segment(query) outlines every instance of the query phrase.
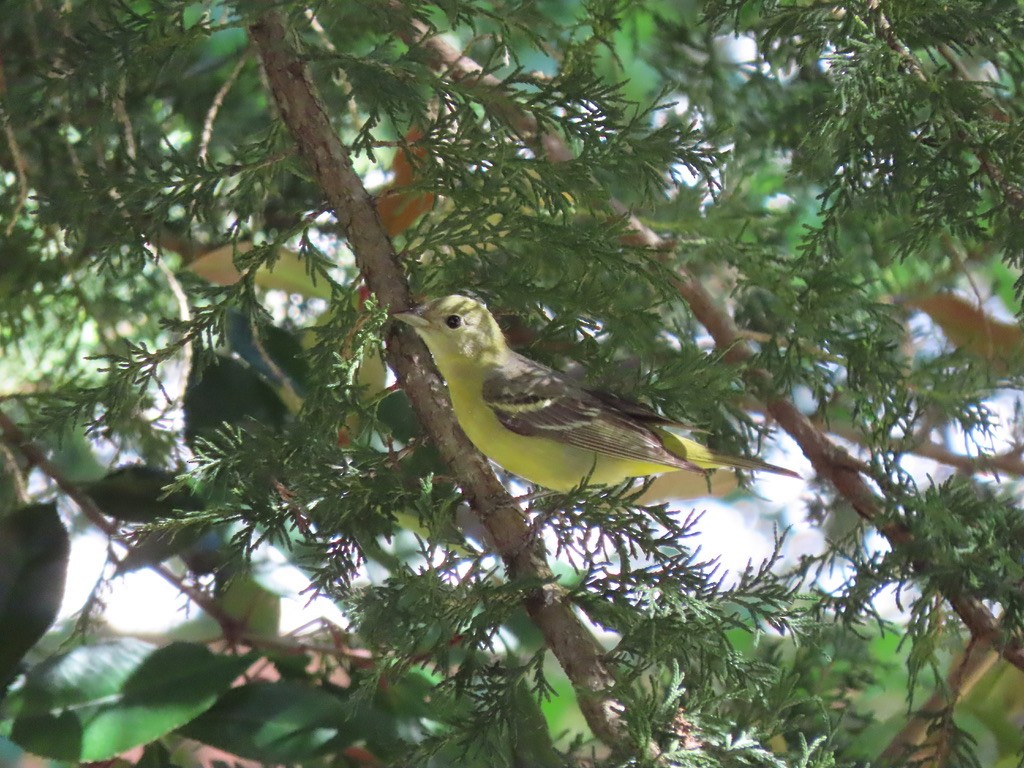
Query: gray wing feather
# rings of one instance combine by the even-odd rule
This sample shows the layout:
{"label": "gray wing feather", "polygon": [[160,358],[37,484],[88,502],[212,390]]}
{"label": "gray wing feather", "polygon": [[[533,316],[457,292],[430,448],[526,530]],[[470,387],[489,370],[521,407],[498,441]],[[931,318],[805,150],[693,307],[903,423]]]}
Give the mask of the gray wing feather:
{"label": "gray wing feather", "polygon": [[702,469],[666,450],[658,436],[644,423],[653,425],[673,423],[647,407],[609,394],[585,390],[569,379],[543,365],[517,355],[501,374],[490,377],[484,382],[483,397],[503,426],[521,435],[545,437],[603,454],[698,471]]}

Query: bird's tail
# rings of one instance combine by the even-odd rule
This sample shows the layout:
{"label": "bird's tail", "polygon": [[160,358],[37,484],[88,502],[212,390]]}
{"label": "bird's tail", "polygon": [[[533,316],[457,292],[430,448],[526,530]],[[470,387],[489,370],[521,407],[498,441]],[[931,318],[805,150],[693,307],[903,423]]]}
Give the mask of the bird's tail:
{"label": "bird's tail", "polygon": [[729,467],[757,471],[765,471],[800,479],[800,475],[794,471],[756,459],[730,456],[716,453],[697,442],[681,436],[666,428],[655,429],[659,433],[666,449],[693,465],[705,469],[717,469],[723,467]]}
{"label": "bird's tail", "polygon": [[711,460],[714,462],[714,466],[729,466],[735,468],[757,471],[764,471],[795,478],[801,479],[801,475],[794,471],[783,467],[755,459],[742,457],[735,457],[723,455],[715,453],[710,453]]}

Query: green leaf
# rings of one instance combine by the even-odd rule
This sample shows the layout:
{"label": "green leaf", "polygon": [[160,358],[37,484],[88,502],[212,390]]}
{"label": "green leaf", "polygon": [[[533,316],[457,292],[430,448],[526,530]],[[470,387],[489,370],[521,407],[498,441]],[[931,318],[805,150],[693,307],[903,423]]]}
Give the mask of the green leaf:
{"label": "green leaf", "polygon": [[104,514],[126,522],[147,523],[157,519],[178,517],[180,511],[194,511],[203,508],[202,502],[188,490],[179,490],[167,495],[163,489],[175,481],[175,475],[167,471],[142,465],[122,467],[96,481],[82,485]]}
{"label": "green leaf", "polygon": [[1008,311],[1017,314],[1021,309],[1021,304],[1015,291],[1015,285],[1020,275],[1020,271],[1011,268],[1001,261],[994,261],[988,266],[993,293],[999,297]]}
{"label": "green leaf", "polygon": [[143,754],[135,764],[135,768],[177,768],[177,764],[172,759],[169,751],[166,746],[159,742],[154,742],[147,746]]}
{"label": "green leaf", "polygon": [[49,758],[82,762],[105,760],[135,746],[150,743],[208,710],[231,684],[253,661],[252,656],[220,656],[199,645],[178,642],[161,648],[131,638],[79,648],[53,658],[31,670],[23,687],[10,699],[14,720],[10,738],[25,750]]}
{"label": "green leaf", "polygon": [[403,442],[407,442],[422,432],[407,396],[403,391],[396,391],[386,395],[381,399],[377,412],[381,422],[387,426],[391,435],[396,439]]}
{"label": "green leaf", "polygon": [[239,573],[229,579],[226,585],[217,595],[217,603],[226,615],[253,634],[273,637],[278,634],[281,609],[281,598],[260,584],[248,573]]}
{"label": "green leaf", "polygon": [[191,377],[184,400],[186,441],[192,443],[197,436],[208,435],[225,424],[242,424],[252,420],[278,429],[283,426],[287,411],[284,403],[269,385],[262,380],[256,372],[237,360],[222,357],[204,370],[199,378]]}
{"label": "green leaf", "polygon": [[71,426],[46,438],[54,446],[50,459],[64,477],[73,482],[82,482],[95,479],[103,475],[105,468],[98,460],[82,428]]}
{"label": "green leaf", "polygon": [[26,506],[0,519],[0,626],[3,630],[0,634],[0,699],[23,656],[40,638],[55,619],[63,597],[69,553],[69,538],[53,503]]}
{"label": "green leaf", "polygon": [[[117,573],[127,573],[162,562],[176,555],[180,555],[194,573],[210,573],[211,567],[200,569],[192,566],[190,555],[198,549],[208,555],[211,548],[203,545],[208,540],[217,538],[215,531],[204,530],[195,526],[183,529],[144,530],[138,533],[132,545],[118,565]],[[214,558],[216,565],[223,559],[215,554]]]}
{"label": "green leaf", "polygon": [[512,721],[514,731],[510,734],[518,765],[529,765],[537,768],[562,766],[566,763],[554,748],[546,719],[536,698],[521,679],[516,685],[513,694],[515,716]]}
{"label": "green leaf", "polygon": [[[164,489],[175,481],[175,474],[161,469],[140,465],[122,467],[94,482],[82,485],[103,513],[123,522],[142,523],[179,518],[182,513],[200,510],[204,507],[203,500],[186,488],[167,494]],[[181,555],[186,561],[190,552],[212,533],[208,528],[190,527],[181,529],[142,530],[119,565],[118,572],[123,573],[161,562],[175,555]]]}
{"label": "green leaf", "polygon": [[255,759],[265,763],[288,763],[306,760],[353,742],[357,736],[348,720],[349,708],[339,699],[318,688],[283,681],[274,683],[256,683],[231,689],[212,709],[177,731],[182,735],[245,758]]}

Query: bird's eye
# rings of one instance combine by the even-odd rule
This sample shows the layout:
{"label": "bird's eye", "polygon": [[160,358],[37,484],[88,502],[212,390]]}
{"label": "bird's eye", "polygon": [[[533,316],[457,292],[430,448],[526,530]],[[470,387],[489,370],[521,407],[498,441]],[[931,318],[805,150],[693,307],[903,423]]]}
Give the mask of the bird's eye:
{"label": "bird's eye", "polygon": [[445,318],[445,325],[451,329],[455,329],[459,328],[462,324],[462,317],[458,315],[454,314]]}

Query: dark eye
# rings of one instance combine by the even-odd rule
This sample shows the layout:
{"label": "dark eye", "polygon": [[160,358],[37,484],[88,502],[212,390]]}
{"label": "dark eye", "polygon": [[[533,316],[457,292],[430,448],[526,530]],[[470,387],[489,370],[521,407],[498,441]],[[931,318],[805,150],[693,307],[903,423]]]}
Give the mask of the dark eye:
{"label": "dark eye", "polygon": [[462,317],[458,315],[454,314],[445,318],[445,324],[451,329],[455,329],[459,328],[462,324]]}

